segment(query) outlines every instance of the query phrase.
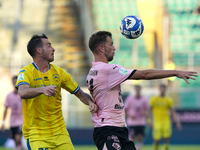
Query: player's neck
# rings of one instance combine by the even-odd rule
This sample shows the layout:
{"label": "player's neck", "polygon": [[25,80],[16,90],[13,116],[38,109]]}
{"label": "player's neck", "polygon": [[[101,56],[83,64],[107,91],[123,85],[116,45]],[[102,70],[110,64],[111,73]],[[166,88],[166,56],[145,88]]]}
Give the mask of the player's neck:
{"label": "player's neck", "polygon": [[49,62],[45,61],[38,60],[34,60],[34,62],[40,72],[44,73],[48,71],[49,69]]}
{"label": "player's neck", "polygon": [[16,89],[15,88],[13,92],[16,94],[18,94],[18,90]]}
{"label": "player's neck", "polygon": [[139,94],[137,94],[136,97],[138,99],[140,99],[141,95]]}
{"label": "player's neck", "polygon": [[101,62],[108,63],[108,61],[104,59],[98,58],[93,61],[95,62]]}
{"label": "player's neck", "polygon": [[98,54],[94,54],[94,62],[101,62],[108,63],[108,61],[104,55]]}
{"label": "player's neck", "polygon": [[165,95],[166,94],[162,93],[161,92],[160,97],[165,97]]}

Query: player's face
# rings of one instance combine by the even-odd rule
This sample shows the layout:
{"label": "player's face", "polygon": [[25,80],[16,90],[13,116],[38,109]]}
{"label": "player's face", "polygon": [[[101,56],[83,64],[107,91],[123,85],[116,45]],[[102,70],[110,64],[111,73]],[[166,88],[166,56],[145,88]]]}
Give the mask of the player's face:
{"label": "player's face", "polygon": [[52,46],[49,40],[44,38],[42,39],[43,43],[42,54],[44,60],[45,58],[48,62],[52,62],[54,59],[54,54],[55,50]]}
{"label": "player's face", "polygon": [[107,41],[104,48],[105,48],[105,54],[104,52],[106,59],[107,57],[107,61],[109,62],[113,60],[113,58],[115,51],[114,53],[115,49],[115,48],[113,44],[113,41],[108,35],[107,40]]}
{"label": "player's face", "polygon": [[13,79],[13,86],[15,86],[17,81],[17,79]]}
{"label": "player's face", "polygon": [[140,93],[141,89],[139,86],[136,86],[135,89],[136,93]]}
{"label": "player's face", "polygon": [[160,87],[160,93],[163,94],[166,92],[166,87],[162,87],[164,86]]}

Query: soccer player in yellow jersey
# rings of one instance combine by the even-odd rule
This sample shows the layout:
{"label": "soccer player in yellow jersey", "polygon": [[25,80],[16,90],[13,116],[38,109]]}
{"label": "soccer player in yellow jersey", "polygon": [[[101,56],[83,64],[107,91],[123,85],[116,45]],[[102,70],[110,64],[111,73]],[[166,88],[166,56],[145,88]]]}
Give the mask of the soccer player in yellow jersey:
{"label": "soccer player in yellow jersey", "polygon": [[73,80],[69,73],[68,73],[63,69],[57,66],[50,63],[54,60],[54,54],[55,50],[52,46],[46,35],[42,35],[34,35],[28,43],[27,48],[28,52],[33,59],[33,63],[26,66],[19,72],[16,87],[20,96],[23,100],[23,111],[24,121],[22,129],[23,133],[25,139],[27,144],[28,150],[74,150],[74,148],[69,135],[66,129],[66,127],[62,113],[61,106],[61,88],[62,88],[78,97],[84,104],[89,105],[91,113],[97,112],[98,108],[89,95],[83,92],[75,80]]}
{"label": "soccer player in yellow jersey", "polygon": [[162,137],[164,141],[163,150],[168,150],[168,147],[169,139],[171,136],[172,131],[170,115],[171,114],[176,124],[178,129],[181,130],[181,125],[177,117],[176,112],[173,107],[173,101],[170,97],[166,96],[166,85],[162,84],[160,86],[160,95],[158,96],[153,96],[150,100],[150,113],[149,113],[150,115],[152,110],[153,120],[153,125],[151,125],[151,122],[150,117],[147,121],[149,125],[149,126],[153,128],[153,137],[155,144],[155,149],[153,150],[158,150],[159,148],[159,143]]}

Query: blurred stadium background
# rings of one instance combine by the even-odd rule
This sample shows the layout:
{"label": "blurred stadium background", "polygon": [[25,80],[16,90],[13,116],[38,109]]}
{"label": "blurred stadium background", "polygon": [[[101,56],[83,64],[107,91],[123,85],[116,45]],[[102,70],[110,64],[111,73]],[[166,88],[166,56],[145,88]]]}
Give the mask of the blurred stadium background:
{"label": "blurred stadium background", "polygon": [[[1,86],[0,87],[0,120],[3,115],[5,97],[12,89],[12,85],[10,80],[13,75],[17,74],[22,67],[32,62],[31,58],[27,52],[26,47],[28,41],[33,34],[38,34],[45,33],[49,38],[53,46],[56,50],[54,64],[66,69],[86,92],[86,76],[93,60],[92,55],[88,47],[88,41],[91,34],[97,30],[107,30],[112,32],[116,53],[113,63],[120,64],[128,68],[145,69],[149,68],[164,69],[179,69],[200,71],[200,14],[193,12],[199,7],[198,0],[100,0],[36,0],[32,1],[28,0],[0,0],[0,79]],[[143,88],[142,92],[148,98],[155,94],[158,94],[158,84],[165,83],[169,85],[168,94],[174,99],[175,107],[179,113],[179,117],[183,125],[183,129],[180,133],[174,128],[174,132],[171,141],[172,144],[191,144],[200,145],[200,79],[193,81],[188,85],[182,80],[175,78],[169,78],[169,79],[153,81],[127,82],[123,83],[122,89],[124,99],[129,93],[133,93],[132,86],[135,84],[141,84]],[[73,143],[78,145],[83,144],[93,144],[92,137],[92,130],[93,126],[90,118],[91,114],[88,112],[88,108],[81,103],[73,96],[63,90],[63,113],[67,127],[71,135]],[[137,15],[143,20],[144,26],[144,32],[142,36],[135,40],[129,40],[123,37],[120,33],[119,27],[121,20],[127,15]],[[0,133],[0,144],[2,146],[8,136],[8,132]],[[149,131],[145,140],[145,144],[150,144],[153,142]],[[9,128],[9,118],[6,118],[6,127]]]}

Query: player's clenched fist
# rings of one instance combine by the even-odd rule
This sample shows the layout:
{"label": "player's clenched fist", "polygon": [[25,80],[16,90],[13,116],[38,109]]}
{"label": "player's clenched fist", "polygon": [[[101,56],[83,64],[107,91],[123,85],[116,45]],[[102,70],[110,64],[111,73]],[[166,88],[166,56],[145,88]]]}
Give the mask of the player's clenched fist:
{"label": "player's clenched fist", "polygon": [[45,87],[43,88],[43,92],[45,95],[50,97],[51,96],[55,96],[58,91],[57,91],[55,86],[50,85],[50,86]]}
{"label": "player's clenched fist", "polygon": [[91,113],[96,113],[98,110],[98,106],[95,104],[97,103],[91,102],[89,104],[89,109]]}

